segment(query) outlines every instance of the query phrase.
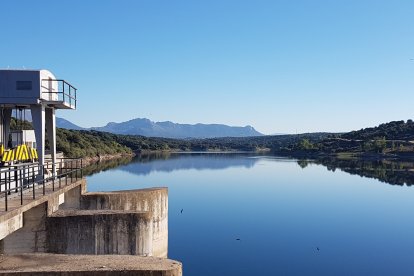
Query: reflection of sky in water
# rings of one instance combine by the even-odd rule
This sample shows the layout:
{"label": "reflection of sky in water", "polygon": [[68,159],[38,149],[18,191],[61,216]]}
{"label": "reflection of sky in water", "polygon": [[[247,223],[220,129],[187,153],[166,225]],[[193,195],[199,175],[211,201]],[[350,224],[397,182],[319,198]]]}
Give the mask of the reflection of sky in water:
{"label": "reflection of sky in water", "polygon": [[[169,186],[169,257],[183,262],[185,275],[400,275],[414,275],[414,214],[414,187],[389,186],[374,179],[363,178],[340,171],[331,172],[321,165],[309,165],[302,170],[296,162],[289,162],[285,159],[269,158],[234,155],[219,159],[216,155],[191,156],[185,154],[183,157],[156,161],[144,164],[134,163],[88,177],[88,187],[90,191],[130,189],[159,186]],[[151,170],[142,168],[151,165]],[[181,207],[185,211],[180,214]]]}

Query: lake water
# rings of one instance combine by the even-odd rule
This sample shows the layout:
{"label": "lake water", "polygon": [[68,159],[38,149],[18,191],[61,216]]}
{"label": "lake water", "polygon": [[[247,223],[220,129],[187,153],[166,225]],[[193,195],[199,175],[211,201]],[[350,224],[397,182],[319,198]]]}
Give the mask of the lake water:
{"label": "lake water", "polygon": [[136,158],[131,162],[87,177],[88,191],[101,191],[124,190],[165,186],[169,188],[169,257],[183,262],[184,275],[414,275],[414,187],[386,184],[395,182],[381,177],[384,173],[403,174],[402,183],[413,184],[405,178],[414,173],[402,165],[379,170],[365,164],[369,175],[375,175],[380,180],[347,173],[342,170],[361,171],[353,165],[341,165],[343,170],[334,166],[328,169],[324,165],[273,156],[262,156],[242,154],[172,154],[168,156]]}

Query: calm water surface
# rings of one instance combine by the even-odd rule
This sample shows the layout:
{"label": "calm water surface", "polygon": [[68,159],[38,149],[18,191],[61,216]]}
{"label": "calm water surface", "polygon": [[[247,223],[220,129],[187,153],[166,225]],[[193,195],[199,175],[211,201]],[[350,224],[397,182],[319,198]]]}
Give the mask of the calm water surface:
{"label": "calm water surface", "polygon": [[324,166],[311,163],[299,163],[294,160],[275,157],[235,154],[174,154],[160,159],[135,159],[130,163],[91,175],[87,179],[89,191],[110,191],[165,186],[169,188],[169,258],[180,260],[183,264],[184,275],[414,275],[414,187],[391,185],[375,179],[349,174],[340,170],[329,170]]}

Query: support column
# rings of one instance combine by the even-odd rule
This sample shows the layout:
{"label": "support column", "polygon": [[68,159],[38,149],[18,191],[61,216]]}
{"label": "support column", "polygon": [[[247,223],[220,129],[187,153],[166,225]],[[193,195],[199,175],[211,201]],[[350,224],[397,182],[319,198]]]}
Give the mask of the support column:
{"label": "support column", "polygon": [[40,165],[44,165],[45,161],[45,111],[45,107],[42,105],[31,105],[30,107],[31,109],[33,125],[35,132],[35,133],[37,148],[39,163]]}
{"label": "support column", "polygon": [[45,111],[45,124],[50,150],[52,161],[52,170],[53,176],[56,176],[56,165],[55,167],[56,159],[56,126],[55,113],[55,109],[53,108],[46,108]]}
{"label": "support column", "polygon": [[0,124],[1,124],[1,131],[2,129],[1,137],[0,139],[6,149],[8,146],[10,130],[10,124],[11,120],[12,110],[11,108],[2,108],[1,110],[1,114],[2,116]]}

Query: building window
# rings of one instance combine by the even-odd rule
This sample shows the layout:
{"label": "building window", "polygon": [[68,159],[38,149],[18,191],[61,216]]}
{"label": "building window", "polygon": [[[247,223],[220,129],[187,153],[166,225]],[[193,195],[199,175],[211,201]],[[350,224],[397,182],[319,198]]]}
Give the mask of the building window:
{"label": "building window", "polygon": [[16,81],[16,90],[32,90],[32,81]]}

